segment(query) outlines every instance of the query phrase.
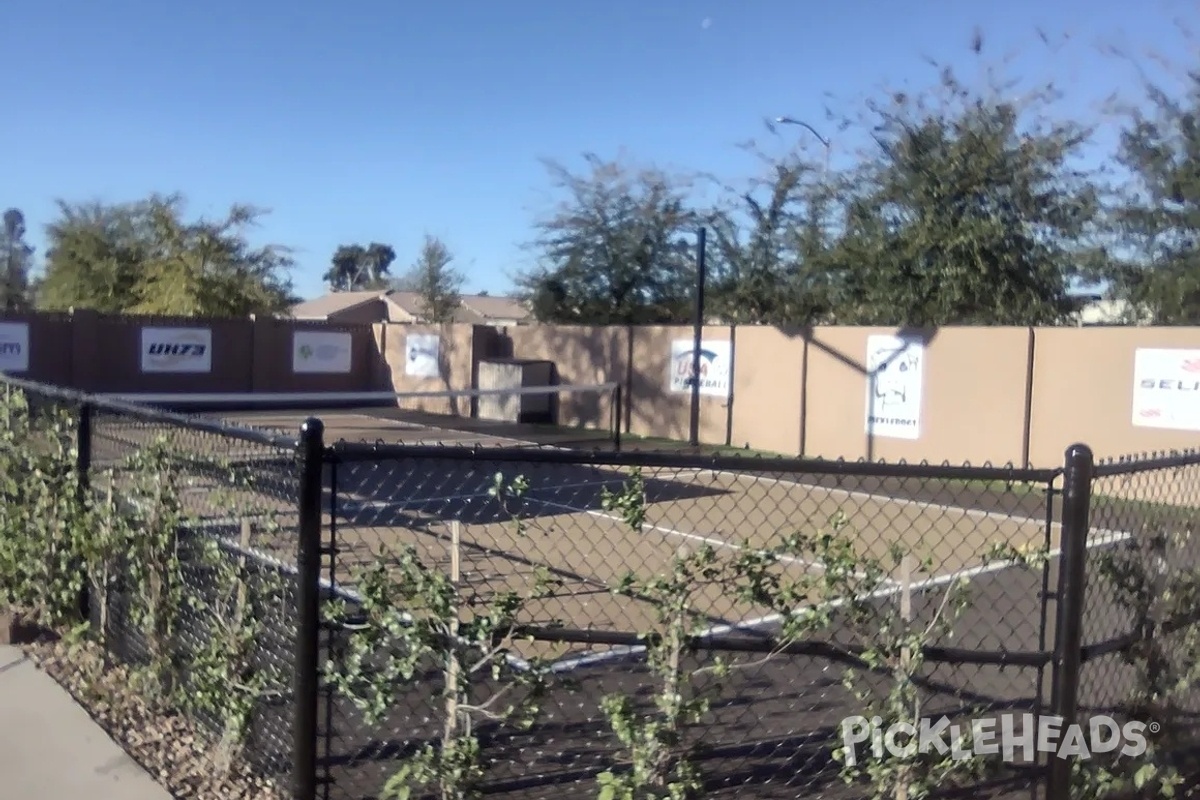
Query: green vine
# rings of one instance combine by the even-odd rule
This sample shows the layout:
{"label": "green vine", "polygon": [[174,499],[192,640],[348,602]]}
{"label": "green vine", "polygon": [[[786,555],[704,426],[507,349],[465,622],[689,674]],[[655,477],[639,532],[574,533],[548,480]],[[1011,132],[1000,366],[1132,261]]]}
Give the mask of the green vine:
{"label": "green vine", "polygon": [[[202,520],[186,509],[185,494],[199,486],[207,508],[245,519],[265,520],[265,536],[275,528],[272,515],[254,507],[263,501],[245,470],[238,471],[210,458],[206,472],[177,455],[188,448],[177,435],[157,435],[117,462],[91,468],[90,491],[83,492],[77,462],[78,415],[74,408],[43,402],[31,403],[26,393],[6,387],[0,399],[0,603],[66,635],[73,649],[91,639],[101,645],[105,661],[93,664],[84,691],[93,691],[102,672],[111,667],[111,654],[120,643],[140,643],[142,652],[128,663],[129,687],[159,711],[190,711],[218,729],[213,757],[218,771],[227,772],[240,754],[255,711],[264,695],[279,688],[279,672],[260,665],[258,642],[266,628],[263,598],[280,596],[282,580],[252,573],[245,561],[223,551],[214,537],[197,534],[185,540],[181,533],[200,529]],[[81,618],[81,592],[86,586],[93,619]]]}
{"label": "green vine", "polygon": [[[538,715],[548,673],[544,661],[528,657],[517,663],[511,651],[522,638],[521,626],[526,608],[551,596],[557,584],[541,569],[521,591],[505,590],[482,597],[461,579],[457,565],[461,546],[461,525],[452,520],[449,544],[451,571],[425,564],[415,547],[405,547],[398,553],[378,553],[373,566],[358,572],[354,580],[361,600],[327,603],[327,622],[348,634],[342,657],[330,662],[326,678],[335,691],[351,700],[370,726],[387,719],[401,691],[419,689],[429,665],[439,666],[442,688],[438,730],[388,778],[381,797],[403,800],[419,789],[432,790],[440,800],[462,800],[479,797],[487,762],[476,727],[480,721],[521,731],[531,727]],[[521,495],[526,485],[522,477],[506,487],[498,475],[493,496],[500,500]]]}
{"label": "green vine", "polygon": [[1185,550],[1192,536],[1191,524],[1179,524],[1192,510],[1151,508],[1132,537],[1091,554],[1095,576],[1094,580],[1134,624],[1135,641],[1119,655],[1133,677],[1133,684],[1116,705],[1121,717],[1144,724],[1145,752],[1135,758],[1103,753],[1074,765],[1074,796],[1089,800],[1134,790],[1141,797],[1175,798],[1200,766],[1194,763],[1184,770],[1176,760],[1181,753],[1196,746],[1195,734],[1186,731],[1187,705],[1200,681],[1200,628],[1196,617],[1200,604],[1200,569],[1186,566],[1177,553]]}

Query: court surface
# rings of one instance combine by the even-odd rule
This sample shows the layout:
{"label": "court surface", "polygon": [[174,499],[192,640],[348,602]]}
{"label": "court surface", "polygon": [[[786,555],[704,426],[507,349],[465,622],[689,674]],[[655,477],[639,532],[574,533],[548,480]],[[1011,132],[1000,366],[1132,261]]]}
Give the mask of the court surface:
{"label": "court surface", "polygon": [[[638,530],[602,504],[604,491],[619,492],[631,475],[628,468],[530,463],[482,463],[440,458],[347,463],[327,466],[323,504],[335,552],[325,580],[351,600],[361,568],[393,562],[405,546],[415,547],[430,567],[449,571],[456,527],[459,542],[457,562],[464,594],[484,603],[498,591],[527,592],[539,574],[555,582],[551,594],[524,609],[523,622],[582,630],[641,632],[657,626],[655,598],[620,596],[611,589],[629,573],[644,579],[669,575],[675,557],[710,546],[720,567],[754,550],[779,545],[788,534],[829,532],[834,517],[843,518],[841,531],[862,558],[875,560],[889,573],[874,595],[885,602],[906,592],[936,596],[956,578],[999,575],[1011,565],[985,562],[984,555],[994,545],[1058,548],[1058,526],[1034,507],[993,510],[820,485],[820,477],[681,470],[645,469],[645,517]],[[184,506],[198,516],[275,514],[287,521],[270,537],[256,537],[255,550],[285,564],[294,562],[294,486],[275,454],[209,436],[187,444],[201,450],[244,449],[249,460],[262,456],[268,463],[256,470],[262,484],[257,493],[227,491],[217,503],[221,475],[192,476]],[[408,413],[391,419],[374,408],[321,413],[329,440],[529,446],[531,440],[435,426]],[[729,582],[697,579],[690,603],[712,634],[770,632],[778,627],[782,610],[740,600]],[[620,649],[521,643],[519,654],[558,658],[563,669],[621,655]],[[775,571],[780,580],[801,584],[821,574],[822,567],[808,552],[780,556]],[[293,409],[220,414],[256,426],[291,429],[307,412]],[[139,445],[151,431],[133,426],[97,430],[126,447]],[[497,498],[491,493],[498,473],[505,485],[521,476],[529,487],[518,497]],[[980,648],[1009,646],[998,631],[968,631]],[[903,584],[890,553],[897,548],[916,563]],[[1029,610],[1028,598],[991,597],[985,602]],[[1122,535],[1101,530],[1093,539],[1098,547]]]}

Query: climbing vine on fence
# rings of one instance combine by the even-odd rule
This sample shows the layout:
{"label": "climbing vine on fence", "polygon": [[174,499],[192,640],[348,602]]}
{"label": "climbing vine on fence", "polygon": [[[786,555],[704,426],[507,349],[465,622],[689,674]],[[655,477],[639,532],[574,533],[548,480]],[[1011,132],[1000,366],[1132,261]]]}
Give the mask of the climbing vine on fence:
{"label": "climbing vine on fence", "polygon": [[[478,731],[480,723],[525,730],[537,719],[547,674],[543,659],[514,653],[528,608],[550,597],[558,583],[544,570],[537,570],[526,586],[480,595],[462,582],[459,565],[462,545],[460,523],[451,520],[443,537],[450,569],[443,569],[411,545],[392,552],[384,548],[374,554],[372,566],[356,571],[353,583],[360,598],[354,602],[339,600],[326,605],[327,622],[347,635],[340,657],[330,661],[327,677],[333,689],[353,702],[368,725],[377,725],[389,718],[402,691],[418,690],[432,679],[442,687],[441,701],[435,713],[438,725],[412,756],[403,760],[384,785],[382,797],[404,799],[417,789],[432,789],[441,800],[462,800],[479,796],[488,760],[483,752]],[[492,496],[514,515],[514,532],[528,535],[511,506],[528,485],[521,476],[506,484],[499,476],[491,490]]]}
{"label": "climbing vine on fence", "polygon": [[[90,639],[101,645],[107,662],[95,668],[107,670],[115,652],[124,656],[129,688],[158,710],[187,710],[215,728],[213,753],[217,770],[228,771],[241,753],[253,714],[266,693],[280,689],[279,675],[261,660],[256,644],[266,629],[265,608],[282,589],[279,575],[259,575],[251,586],[247,564],[213,535],[196,535],[184,542],[183,532],[203,530],[199,513],[186,507],[185,498],[199,474],[208,476],[203,487],[207,510],[217,509],[234,519],[253,520],[261,532],[275,525],[248,475],[213,457],[203,469],[179,456],[188,444],[171,435],[149,436],[127,455],[91,469],[89,491],[83,491],[77,461],[78,410],[62,403],[31,402],[26,393],[7,387],[0,397],[0,604],[76,641]],[[91,618],[81,617],[81,592],[86,586]],[[84,676],[93,685],[100,673]]]}

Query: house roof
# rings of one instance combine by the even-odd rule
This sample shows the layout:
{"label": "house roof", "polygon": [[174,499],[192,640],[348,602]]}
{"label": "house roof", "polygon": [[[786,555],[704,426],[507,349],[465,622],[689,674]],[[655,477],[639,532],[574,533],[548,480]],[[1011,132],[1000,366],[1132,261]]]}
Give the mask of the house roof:
{"label": "house roof", "polygon": [[[326,318],[331,315],[347,311],[380,298],[389,302],[413,317],[420,317],[424,302],[418,293],[404,291],[384,290],[382,291],[332,292],[293,306],[292,313],[295,318]],[[520,302],[512,298],[481,295],[463,295],[455,317],[456,322],[480,324],[495,320],[524,319],[530,314]]]}
{"label": "house roof", "polygon": [[523,319],[529,316],[529,311],[521,302],[513,298],[487,295],[471,295],[462,297],[463,304],[482,316],[489,319]]}
{"label": "house roof", "polygon": [[331,315],[352,309],[388,295],[388,291],[350,291],[346,292],[331,292],[316,298],[299,303],[292,307],[292,316],[301,319],[325,319]]}

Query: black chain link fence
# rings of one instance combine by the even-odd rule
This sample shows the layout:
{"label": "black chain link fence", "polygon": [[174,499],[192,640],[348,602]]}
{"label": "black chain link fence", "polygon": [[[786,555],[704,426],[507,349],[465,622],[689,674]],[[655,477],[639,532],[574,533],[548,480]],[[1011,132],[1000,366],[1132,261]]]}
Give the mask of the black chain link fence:
{"label": "black chain link fence", "polygon": [[[960,793],[996,797],[1107,797],[1117,790],[1195,780],[1200,564],[1193,536],[1200,496],[1200,454],[1094,463],[1087,448],[1072,448],[1063,468],[1046,470],[707,457],[688,454],[323,443],[320,424],[293,435],[238,428],[13,382],[7,387],[68,412],[76,470],[103,519],[121,519],[119,548],[82,553],[71,565],[87,577],[87,613],[110,655],[159,681],[143,691],[169,690],[218,738],[243,721],[245,760],[299,797],[376,798],[406,787],[414,796],[591,797],[653,796],[854,797]],[[1013,752],[981,750],[982,720],[993,720],[989,741],[1035,730],[1047,715],[1087,726],[1096,716],[1145,723],[1149,749],[1132,759],[1062,759],[1038,750],[1034,734]],[[874,736],[892,722],[934,722],[934,737],[916,758],[902,757]]]}
{"label": "black chain link fence", "polygon": [[[292,782],[293,663],[296,646],[296,549],[299,467],[294,444],[269,432],[225,426],[4,378],[0,389],[7,425],[6,467],[21,463],[22,453],[40,452],[70,471],[81,502],[73,506],[74,526],[63,524],[67,508],[54,526],[32,519],[19,531],[4,531],[9,543],[22,538],[34,551],[56,549],[77,576],[45,576],[48,585],[77,588],[85,603],[78,610],[90,624],[90,638],[101,645],[111,666],[124,668],[138,693],[152,706],[170,713],[183,712],[199,723],[218,764],[241,764],[287,788]],[[40,486],[42,475],[10,475],[8,503],[56,487]],[[24,561],[15,557],[4,565],[19,570]],[[57,453],[47,453],[54,438],[60,445]]]}
{"label": "black chain link fence", "polygon": [[[910,670],[922,716],[963,720],[1017,710],[1039,715],[1047,711],[1050,652],[1045,586],[1054,581],[1055,558],[1014,563],[1015,556],[1056,547],[1055,471],[717,459],[675,454],[598,454],[454,448],[333,447],[327,580],[340,590],[326,669],[337,675],[326,695],[325,788],[328,797],[369,797],[422,748],[447,741],[446,647],[435,647],[407,673],[396,669],[397,653],[413,643],[380,620],[386,612],[413,613],[433,590],[382,604],[374,581],[414,582],[413,559],[428,573],[451,577],[463,618],[512,594],[531,598],[506,620],[505,661],[483,681],[461,682],[453,704],[482,749],[480,781],[490,795],[596,797],[605,771],[631,768],[639,757],[622,737],[629,719],[647,731],[682,679],[704,708],[665,737],[694,766],[703,796],[863,796],[862,786],[846,786],[834,751],[844,744],[844,720],[885,707],[895,681],[860,660],[895,658],[903,635],[901,621],[923,631],[924,661]],[[648,664],[647,642],[671,632],[662,611],[685,595],[689,613],[677,671]],[[534,720],[517,726],[487,702],[510,685],[527,689],[527,669],[539,671]],[[1039,776],[1015,764],[964,784],[1027,796]],[[829,608],[829,619],[803,628],[787,623],[815,608]],[[459,652],[464,670],[487,649],[477,641]],[[753,557],[773,550],[768,578]],[[654,583],[683,572],[684,589]],[[628,699],[618,719],[611,698]],[[870,641],[881,627],[889,628],[887,641]],[[389,711],[375,714],[371,703],[383,699]],[[809,538],[780,549],[796,533]]]}

